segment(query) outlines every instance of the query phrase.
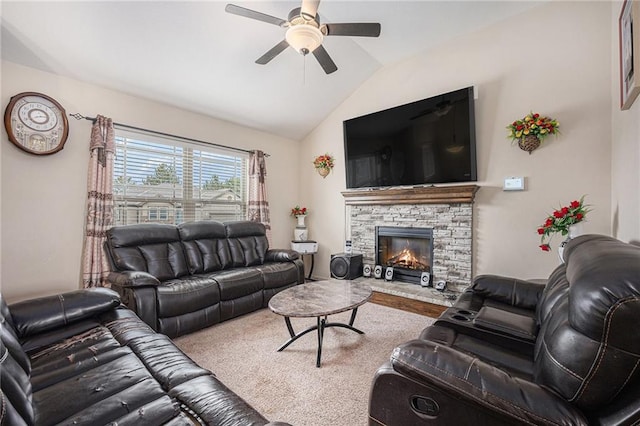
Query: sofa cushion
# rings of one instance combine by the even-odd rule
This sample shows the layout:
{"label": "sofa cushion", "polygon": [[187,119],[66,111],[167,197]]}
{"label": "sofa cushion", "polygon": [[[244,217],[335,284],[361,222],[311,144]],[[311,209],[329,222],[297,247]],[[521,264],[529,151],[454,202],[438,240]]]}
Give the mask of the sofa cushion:
{"label": "sofa cushion", "polygon": [[222,271],[209,275],[218,283],[220,291],[220,300],[225,301],[229,301],[261,291],[263,288],[262,274],[258,269],[252,268],[240,268],[237,269]]}
{"label": "sofa cushion", "polygon": [[112,261],[118,271],[142,271],[150,273],[161,281],[180,277],[190,273],[184,255],[179,233],[176,227],[171,225],[149,224],[136,224],[134,225],[117,226],[108,230],[106,236]]}
{"label": "sofa cushion", "polygon": [[264,262],[266,253],[269,247],[266,235],[266,230],[264,225],[258,222],[240,221],[234,222],[226,222],[225,225],[231,258],[232,266],[235,267],[260,265]]}
{"label": "sofa cushion", "polygon": [[286,263],[268,263],[255,267],[255,269],[261,272],[265,290],[266,289],[272,289],[289,286],[289,285],[298,283],[298,268],[294,263],[290,262]]}
{"label": "sofa cushion", "polygon": [[157,287],[157,308],[159,317],[169,317],[176,316],[195,311],[219,303],[220,299],[220,291],[217,282],[213,279],[209,277],[196,275],[197,276],[186,276],[179,279],[166,281]]}
{"label": "sofa cushion", "polygon": [[196,274],[207,273],[217,271],[231,266],[231,256],[226,236],[225,226],[221,223],[213,221],[199,221],[195,222],[188,222],[178,225],[178,229],[183,243],[189,268],[191,274]]}

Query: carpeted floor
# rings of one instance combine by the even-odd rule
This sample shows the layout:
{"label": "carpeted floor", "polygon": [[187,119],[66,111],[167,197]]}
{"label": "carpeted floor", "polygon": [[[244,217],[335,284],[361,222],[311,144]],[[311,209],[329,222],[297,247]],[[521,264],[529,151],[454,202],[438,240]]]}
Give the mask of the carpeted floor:
{"label": "carpeted floor", "polygon": [[[176,339],[175,343],[198,363],[213,372],[226,385],[272,421],[284,421],[296,426],[366,426],[368,417],[368,398],[371,382],[378,367],[387,360],[396,345],[417,337],[423,328],[433,322],[431,318],[369,303],[359,308],[354,326],[365,332],[363,336],[346,329],[336,327],[325,329],[321,369],[316,367],[317,335],[314,331],[302,337],[282,352],[275,351],[289,337],[283,317],[264,309]],[[316,323],[314,318],[293,318],[292,323],[296,333]],[[349,312],[328,317],[330,321],[348,322]]]}

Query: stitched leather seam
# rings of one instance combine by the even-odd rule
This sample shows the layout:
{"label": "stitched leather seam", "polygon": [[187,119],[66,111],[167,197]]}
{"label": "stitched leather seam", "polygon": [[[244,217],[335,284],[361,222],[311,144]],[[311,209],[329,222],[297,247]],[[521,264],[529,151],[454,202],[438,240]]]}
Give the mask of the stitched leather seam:
{"label": "stitched leather seam", "polygon": [[[484,394],[489,394],[506,404],[515,408],[515,409],[519,409],[528,413],[533,417],[534,417],[559,425],[559,424],[550,419],[543,417],[509,401],[503,399],[495,394],[489,392],[476,386],[472,383],[463,379],[463,378],[457,376],[448,371],[441,369],[435,365],[421,359],[408,355],[404,355],[419,363],[425,364],[457,380],[462,380],[471,387]],[[492,409],[497,409],[519,419],[520,420],[528,424],[535,424],[522,417],[491,404]],[[475,396],[465,392],[469,396],[479,401],[485,402],[484,399]],[[407,367],[411,367],[410,365],[405,363],[396,357],[396,361],[402,363]],[[463,389],[457,388],[461,391]]]}
{"label": "stitched leather seam", "polygon": [[633,375],[635,371],[640,363],[640,359],[639,359],[634,366],[634,367],[629,375],[618,391],[609,399],[609,401],[613,401],[617,396],[625,387]]}
{"label": "stitched leather seam", "polygon": [[467,380],[468,380],[469,375],[472,367],[475,363],[476,361],[475,357],[470,364],[465,374],[464,379]]}
{"label": "stitched leather seam", "polygon": [[[572,401],[579,399],[584,393],[590,382],[597,373],[604,358],[609,345],[608,344],[609,335],[611,322],[612,322],[615,312],[618,308],[629,302],[637,302],[640,298],[636,297],[630,297],[620,301],[610,308],[605,316],[606,326],[604,330],[604,337],[598,350],[598,354],[595,358],[584,382],[581,387],[578,388],[573,398],[569,399]],[[617,393],[623,388],[619,388],[615,393]]]}
{"label": "stitched leather seam", "polygon": [[548,355],[549,359],[551,359],[556,365],[569,374],[573,376],[579,380],[583,382],[584,378],[572,371],[555,359],[551,353],[548,348],[545,340],[543,335],[542,340],[542,344],[546,354]]}

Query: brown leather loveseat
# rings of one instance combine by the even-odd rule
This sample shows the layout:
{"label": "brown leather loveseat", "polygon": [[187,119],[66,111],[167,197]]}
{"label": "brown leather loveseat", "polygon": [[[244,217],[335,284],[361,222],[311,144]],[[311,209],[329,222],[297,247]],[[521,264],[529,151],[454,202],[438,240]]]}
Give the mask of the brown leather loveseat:
{"label": "brown leather loveseat", "polygon": [[304,266],[297,252],[286,249],[269,249],[265,227],[261,223],[246,221],[220,223],[213,221],[186,222],[177,226],[160,224],[139,224],[114,227],[107,232],[105,246],[111,265],[109,280],[113,289],[117,290],[124,304],[155,330],[171,337],[182,335],[268,306],[269,299],[281,290],[304,282]]}
{"label": "brown leather loveseat", "polygon": [[602,235],[584,235],[569,241],[564,252],[565,263],[557,267],[545,284],[497,276],[479,276],[468,291],[431,326],[426,328],[417,339],[398,346],[387,363],[380,368],[375,377],[370,396],[370,425],[509,425],[518,424],[541,425],[636,425],[640,422],[640,247]]}

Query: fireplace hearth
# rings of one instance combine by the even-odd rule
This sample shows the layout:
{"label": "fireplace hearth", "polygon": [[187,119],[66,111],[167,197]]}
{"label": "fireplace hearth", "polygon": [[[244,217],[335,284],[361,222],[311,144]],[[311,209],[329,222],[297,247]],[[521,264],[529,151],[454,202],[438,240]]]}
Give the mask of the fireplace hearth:
{"label": "fireplace hearth", "polygon": [[432,272],[433,264],[433,230],[429,228],[399,227],[386,226],[377,226],[375,230],[376,252],[376,263],[385,267],[393,267],[395,280],[417,284],[421,284],[421,276],[423,272]]}

